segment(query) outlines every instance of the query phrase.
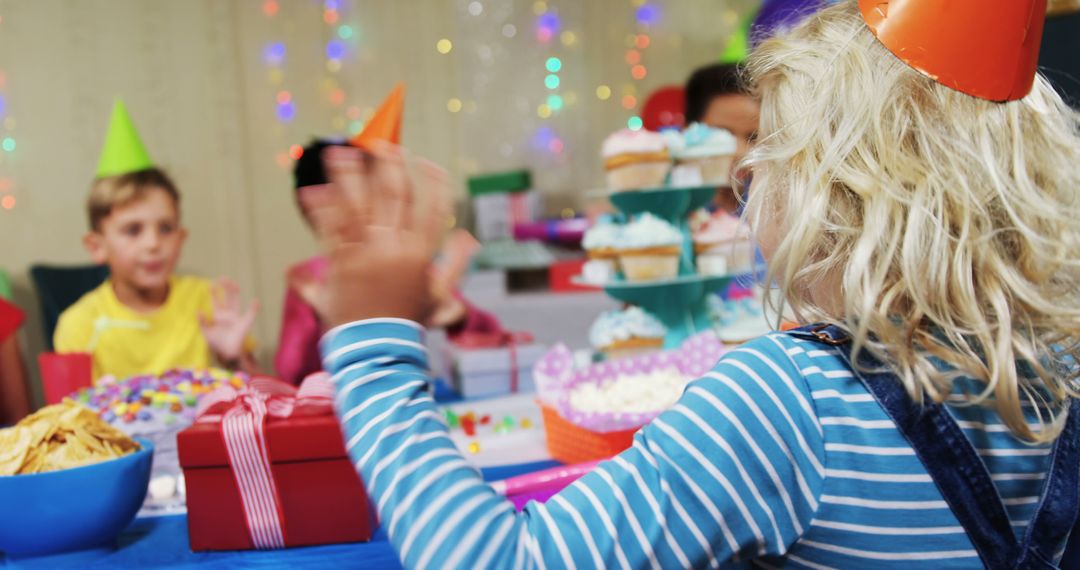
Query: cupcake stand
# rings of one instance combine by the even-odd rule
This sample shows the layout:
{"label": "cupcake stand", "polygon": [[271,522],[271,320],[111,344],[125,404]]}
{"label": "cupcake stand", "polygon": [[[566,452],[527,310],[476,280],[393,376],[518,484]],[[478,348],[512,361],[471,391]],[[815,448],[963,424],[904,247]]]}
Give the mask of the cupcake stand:
{"label": "cupcake stand", "polygon": [[604,285],[604,291],[611,297],[623,302],[639,306],[655,315],[668,329],[664,344],[664,349],[675,349],[691,336],[711,329],[707,301],[708,295],[724,289],[737,275],[701,275],[695,269],[694,250],[688,218],[691,213],[707,205],[715,193],[715,186],[699,187],[669,187],[611,192],[609,198],[613,205],[625,215],[631,216],[648,212],[660,217],[680,229],[684,236],[678,276],[672,279],[644,282],[628,282],[620,276]]}

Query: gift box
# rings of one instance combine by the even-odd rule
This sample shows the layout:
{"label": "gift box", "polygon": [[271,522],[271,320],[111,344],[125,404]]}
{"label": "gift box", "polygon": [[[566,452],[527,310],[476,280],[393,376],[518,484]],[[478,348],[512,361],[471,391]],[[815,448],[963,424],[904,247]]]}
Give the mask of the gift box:
{"label": "gift box", "polygon": [[484,398],[519,393],[530,393],[535,391],[532,371],[536,363],[547,351],[547,347],[533,343],[531,336],[509,333],[497,335],[476,335],[475,339],[466,337],[448,345],[442,361],[448,369],[444,372],[451,380],[452,385],[464,398]]}
{"label": "gift box", "polygon": [[193,551],[267,549],[370,540],[376,521],[361,480],[346,453],[339,423],[332,411],[333,390],[326,375],[306,379],[299,390],[275,379],[257,378],[241,391],[227,386],[203,398],[195,423],[177,435],[178,454],[186,485],[190,545]]}
{"label": "gift box", "polygon": [[522,170],[508,172],[475,176],[468,179],[468,190],[473,203],[475,228],[480,241],[493,241],[511,239],[516,225],[525,224],[536,220],[541,210],[540,197],[538,193],[531,190],[531,175],[529,171]]}

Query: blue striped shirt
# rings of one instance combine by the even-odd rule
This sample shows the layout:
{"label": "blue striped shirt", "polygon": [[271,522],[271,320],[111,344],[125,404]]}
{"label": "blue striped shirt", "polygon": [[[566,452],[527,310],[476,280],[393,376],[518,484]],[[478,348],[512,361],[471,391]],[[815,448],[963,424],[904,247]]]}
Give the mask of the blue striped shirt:
{"label": "blue striped shirt", "polygon": [[[322,352],[337,389],[337,407],[350,453],[398,553],[407,567],[669,568],[674,567],[718,567],[733,562],[767,567],[910,568],[912,561],[932,562],[935,568],[981,568],[975,549],[905,439],[835,351],[779,333],[762,337],[727,354],[708,375],[691,383],[676,406],[636,433],[632,448],[601,465],[544,504],[532,502],[521,513],[483,482],[450,440],[445,422],[425,389],[427,362],[422,329],[412,322],[379,318],[336,328],[323,339]],[[1049,461],[1049,446],[1029,446],[1015,439],[990,409],[977,406],[949,407],[987,465],[1018,534],[1022,534],[1039,501]]]}

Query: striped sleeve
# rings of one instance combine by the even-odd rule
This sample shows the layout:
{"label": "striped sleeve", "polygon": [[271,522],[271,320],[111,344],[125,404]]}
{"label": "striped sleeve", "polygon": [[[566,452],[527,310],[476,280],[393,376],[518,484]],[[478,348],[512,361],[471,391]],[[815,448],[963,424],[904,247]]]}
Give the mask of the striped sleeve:
{"label": "striped sleeve", "polygon": [[447,427],[425,388],[427,367],[422,328],[412,322],[380,318],[332,329],[322,341],[322,354],[336,385],[336,405],[350,453],[395,548],[407,567],[499,567],[650,568],[719,566],[723,562],[784,553],[805,531],[817,508],[823,480],[823,441],[806,384],[781,348],[770,342],[754,342],[728,356],[706,377],[692,382],[677,405],[635,435],[634,445],[543,504],[532,502],[521,513],[483,482],[478,472],[467,464],[448,436]]}

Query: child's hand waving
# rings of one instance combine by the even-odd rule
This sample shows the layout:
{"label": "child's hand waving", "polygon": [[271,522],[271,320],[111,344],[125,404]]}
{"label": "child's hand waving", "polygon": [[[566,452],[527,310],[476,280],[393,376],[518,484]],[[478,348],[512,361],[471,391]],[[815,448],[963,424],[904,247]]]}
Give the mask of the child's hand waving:
{"label": "child's hand waving", "polygon": [[412,180],[406,171],[405,156],[399,147],[380,143],[372,153],[366,154],[355,148],[332,146],[324,151],[323,158],[335,191],[312,195],[306,202],[316,229],[324,243],[330,263],[327,281],[327,314],[330,326],[377,317],[396,317],[426,323],[433,309],[430,285],[431,262],[445,229],[449,211],[449,195],[445,172],[430,162],[418,161],[416,183],[424,192],[424,211],[417,211]]}
{"label": "child's hand waving", "polygon": [[258,306],[257,301],[251,301],[245,308],[241,300],[239,286],[230,279],[221,279],[214,283],[212,290],[213,314],[209,316],[200,314],[199,319],[204,337],[212,352],[223,365],[232,368],[240,368],[248,356],[245,343],[256,317]]}

